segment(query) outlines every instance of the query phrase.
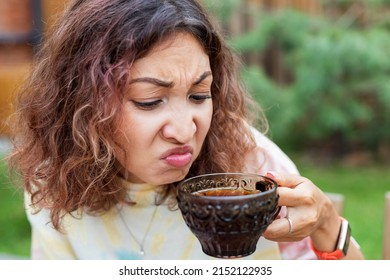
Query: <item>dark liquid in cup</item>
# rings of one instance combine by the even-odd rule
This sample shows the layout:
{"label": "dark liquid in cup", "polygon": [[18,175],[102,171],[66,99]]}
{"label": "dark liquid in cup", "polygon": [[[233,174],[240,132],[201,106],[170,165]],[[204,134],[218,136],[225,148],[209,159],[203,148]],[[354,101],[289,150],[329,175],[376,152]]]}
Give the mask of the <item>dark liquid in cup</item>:
{"label": "dark liquid in cup", "polygon": [[207,189],[195,193],[196,195],[203,196],[240,196],[254,194],[261,192],[258,190],[253,190],[235,189]]}

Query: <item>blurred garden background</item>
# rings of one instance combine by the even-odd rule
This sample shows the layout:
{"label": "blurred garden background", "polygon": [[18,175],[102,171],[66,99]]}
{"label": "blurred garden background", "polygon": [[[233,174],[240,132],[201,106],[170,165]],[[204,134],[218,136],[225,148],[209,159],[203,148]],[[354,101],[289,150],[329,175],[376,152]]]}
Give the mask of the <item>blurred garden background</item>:
{"label": "blurred garden background", "polygon": [[[294,160],[302,174],[311,179],[326,192],[341,194],[345,198],[342,213],[351,223],[353,235],[358,241],[367,259],[382,259],[385,239],[384,233],[385,193],[390,192],[390,0],[203,0],[208,8],[216,17],[222,26],[229,43],[242,59],[242,77],[246,86],[263,108],[270,124],[269,137],[276,143]],[[12,111],[11,100],[28,71],[36,50],[56,15],[63,9],[67,1],[53,0],[1,0],[0,5],[0,236],[0,253],[29,258],[30,229],[24,213],[21,190],[9,179],[5,158],[9,150],[9,132],[5,120]]]}

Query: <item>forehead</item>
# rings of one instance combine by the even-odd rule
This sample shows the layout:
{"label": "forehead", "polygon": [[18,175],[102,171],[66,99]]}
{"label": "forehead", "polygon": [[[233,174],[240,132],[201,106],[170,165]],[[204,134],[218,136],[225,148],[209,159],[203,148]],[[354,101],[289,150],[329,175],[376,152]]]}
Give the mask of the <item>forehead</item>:
{"label": "forehead", "polygon": [[161,42],[156,44],[145,56],[135,61],[132,67],[132,78],[149,73],[155,73],[164,70],[182,69],[181,70],[201,71],[210,70],[210,65],[209,58],[200,42],[191,35],[187,33],[176,33]]}
{"label": "forehead", "polygon": [[202,52],[206,54],[203,47],[198,39],[195,38],[192,34],[185,32],[178,32],[170,35],[166,38],[157,43],[148,51],[146,56],[150,56],[157,53],[169,51],[172,49],[188,48],[195,49]]}

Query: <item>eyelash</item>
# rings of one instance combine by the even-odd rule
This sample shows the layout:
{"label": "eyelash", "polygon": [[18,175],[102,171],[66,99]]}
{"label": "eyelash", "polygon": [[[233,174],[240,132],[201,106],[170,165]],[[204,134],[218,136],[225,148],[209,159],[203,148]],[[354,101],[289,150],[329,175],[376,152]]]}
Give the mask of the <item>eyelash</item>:
{"label": "eyelash", "polygon": [[211,99],[211,95],[202,94],[196,95],[198,94],[193,94],[188,97],[192,99],[198,104],[200,104],[204,102],[205,100],[210,99]]}
{"label": "eyelash", "polygon": [[[152,110],[162,103],[163,103],[163,100],[159,99],[157,100],[145,102],[138,102],[133,100],[132,103],[137,107],[144,110]],[[191,99],[193,99],[194,103],[197,104],[202,104],[205,100],[213,98],[210,96],[212,95],[198,94],[200,95],[192,94],[188,97]]]}
{"label": "eyelash", "polygon": [[135,106],[144,110],[151,110],[158,106],[158,105],[164,101],[160,100],[156,100],[154,101],[146,102],[142,102],[132,101]]}

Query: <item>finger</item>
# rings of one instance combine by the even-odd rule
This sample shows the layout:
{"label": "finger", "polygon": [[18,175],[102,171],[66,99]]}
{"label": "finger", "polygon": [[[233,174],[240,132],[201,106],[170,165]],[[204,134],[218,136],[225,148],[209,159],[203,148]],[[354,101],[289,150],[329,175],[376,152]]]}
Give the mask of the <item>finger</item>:
{"label": "finger", "polygon": [[277,189],[279,197],[279,202],[278,202],[280,206],[290,206],[288,207],[299,206],[301,203],[301,199],[302,199],[299,191],[297,191],[294,189],[282,186]]}
{"label": "finger", "polygon": [[278,241],[284,240],[288,235],[290,230],[290,225],[287,219],[285,218],[281,218],[275,220],[268,226],[266,230],[263,234],[263,238],[264,237],[269,240]]}
{"label": "finger", "polygon": [[293,217],[290,212],[288,217],[285,217],[274,220],[267,228],[265,232],[263,233],[263,237],[269,240],[280,242],[287,242],[298,241],[308,236],[308,231],[302,228],[302,224]]}
{"label": "finger", "polygon": [[309,181],[308,179],[301,176],[300,175],[283,173],[279,173],[272,171],[267,171],[266,176],[274,180],[278,183],[278,185],[286,187],[293,188],[307,181]]}
{"label": "finger", "polygon": [[273,171],[268,171],[266,175],[277,182],[279,186],[278,188],[279,200],[279,205],[290,206],[294,206],[298,205],[302,203],[302,195],[304,195],[301,188],[297,188],[300,186],[306,185],[311,183],[311,181],[301,176],[294,174],[281,173],[277,173]]}

